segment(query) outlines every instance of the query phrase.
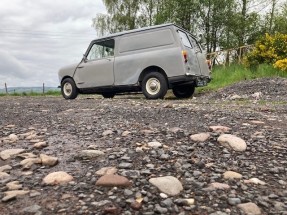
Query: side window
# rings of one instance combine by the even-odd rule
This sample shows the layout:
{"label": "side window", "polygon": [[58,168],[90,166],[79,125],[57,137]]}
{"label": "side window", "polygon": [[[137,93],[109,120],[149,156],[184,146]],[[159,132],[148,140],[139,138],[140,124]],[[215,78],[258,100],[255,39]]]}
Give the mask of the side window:
{"label": "side window", "polygon": [[109,57],[113,57],[114,55],[114,48],[115,44],[114,40],[108,40],[104,41],[96,42],[92,47],[89,52],[88,57],[87,55],[87,60],[95,60]]}
{"label": "side window", "polygon": [[197,41],[190,36],[190,39],[192,42],[194,44],[196,53],[198,52],[202,52],[202,51],[201,47]]}
{"label": "side window", "polygon": [[179,30],[178,32],[182,42],[184,46],[189,47],[187,48],[192,48],[192,46],[188,37],[187,34]]}

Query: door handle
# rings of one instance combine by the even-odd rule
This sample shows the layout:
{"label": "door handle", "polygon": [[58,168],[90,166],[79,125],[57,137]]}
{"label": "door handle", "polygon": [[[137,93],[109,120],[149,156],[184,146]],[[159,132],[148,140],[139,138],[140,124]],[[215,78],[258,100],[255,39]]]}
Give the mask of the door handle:
{"label": "door handle", "polygon": [[106,59],[107,61],[111,61],[111,59],[107,58]]}
{"label": "door handle", "polygon": [[79,69],[84,68],[84,66],[78,66]]}

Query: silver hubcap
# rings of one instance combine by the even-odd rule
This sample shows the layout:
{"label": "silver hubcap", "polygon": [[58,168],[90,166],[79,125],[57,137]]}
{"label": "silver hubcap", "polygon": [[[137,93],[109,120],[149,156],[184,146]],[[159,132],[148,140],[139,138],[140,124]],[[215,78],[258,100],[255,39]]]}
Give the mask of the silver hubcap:
{"label": "silver hubcap", "polygon": [[70,96],[72,93],[72,85],[69,83],[65,83],[63,87],[64,94],[67,96]]}
{"label": "silver hubcap", "polygon": [[154,78],[150,78],[147,82],[146,84],[146,88],[147,92],[151,95],[154,95],[158,94],[161,88],[160,81],[158,79]]}

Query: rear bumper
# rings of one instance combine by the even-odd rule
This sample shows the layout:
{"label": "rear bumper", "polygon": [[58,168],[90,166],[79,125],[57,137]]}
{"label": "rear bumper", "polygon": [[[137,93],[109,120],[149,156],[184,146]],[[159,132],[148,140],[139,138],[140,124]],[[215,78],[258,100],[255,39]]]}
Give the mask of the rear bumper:
{"label": "rear bumper", "polygon": [[206,86],[211,80],[211,78],[207,76],[197,76],[189,74],[187,74],[185,75],[173,77],[168,78],[169,83],[169,87],[172,88],[174,86],[180,85],[193,84],[197,87],[199,87]]}

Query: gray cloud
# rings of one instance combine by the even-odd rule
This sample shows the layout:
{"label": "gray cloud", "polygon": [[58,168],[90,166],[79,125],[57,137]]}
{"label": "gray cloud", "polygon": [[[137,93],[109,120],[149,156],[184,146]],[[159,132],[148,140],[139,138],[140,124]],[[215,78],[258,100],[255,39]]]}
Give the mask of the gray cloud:
{"label": "gray cloud", "polygon": [[58,80],[57,71],[61,67],[71,63],[78,62],[81,58],[91,40],[96,37],[96,31],[91,27],[92,21],[96,14],[105,12],[104,7],[101,0],[63,0],[59,1],[43,0],[1,0],[0,5],[0,12],[1,16],[0,23],[0,45],[1,49],[0,56],[0,89],[5,81],[11,86],[40,86],[43,82],[48,86],[58,86]]}

